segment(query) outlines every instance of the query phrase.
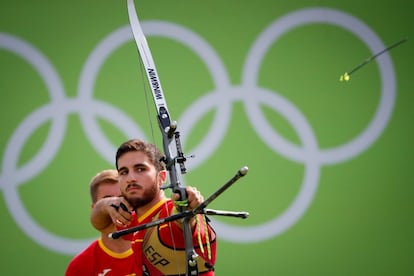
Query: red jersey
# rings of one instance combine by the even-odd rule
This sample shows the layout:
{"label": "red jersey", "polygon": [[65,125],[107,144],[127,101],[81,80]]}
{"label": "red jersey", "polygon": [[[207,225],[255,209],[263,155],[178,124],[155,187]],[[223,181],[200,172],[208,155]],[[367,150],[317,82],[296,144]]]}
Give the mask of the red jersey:
{"label": "red jersey", "polygon": [[[132,248],[134,252],[137,264],[143,268],[143,275],[157,276],[166,275],[186,275],[186,270],[185,243],[183,231],[177,224],[177,222],[169,222],[133,233]],[[209,224],[204,220],[202,215],[198,215],[198,224],[193,231],[193,242],[194,248],[199,257],[197,260],[198,268],[199,275],[214,276],[214,266],[216,259],[216,234]],[[172,200],[165,200],[160,202],[145,214],[136,220],[137,225],[143,224],[170,216],[173,212],[174,204]]]}
{"label": "red jersey", "polygon": [[99,238],[93,242],[85,249],[73,258],[69,264],[64,276],[132,276],[141,275],[141,270],[139,270],[135,261],[132,249],[122,253],[116,253],[107,248]]}

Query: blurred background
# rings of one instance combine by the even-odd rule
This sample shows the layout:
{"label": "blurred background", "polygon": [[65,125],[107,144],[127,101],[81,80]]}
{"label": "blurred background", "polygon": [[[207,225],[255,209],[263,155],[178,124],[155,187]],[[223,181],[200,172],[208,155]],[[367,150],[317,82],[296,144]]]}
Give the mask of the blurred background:
{"label": "blurred background", "polygon": [[[410,172],[414,160],[412,142],[414,138],[413,119],[413,35],[414,4],[401,0],[368,2],[352,1],[180,1],[134,1],[155,62],[171,116],[179,123],[185,154],[196,156],[188,161],[188,173],[182,182],[196,187],[206,196],[218,189],[243,166],[249,166],[249,173],[208,206],[215,209],[250,212],[249,219],[212,217],[219,237],[216,275],[414,275],[414,237],[414,182]],[[130,29],[125,0],[78,1],[23,0],[0,2],[0,126],[0,212],[2,223],[2,248],[1,273],[5,275],[63,275],[69,260],[99,234],[89,224],[91,203],[88,186],[90,180],[98,171],[113,167],[116,147],[127,139],[137,137],[162,145],[153,104]],[[351,74],[349,82],[340,81],[340,76],[390,45],[407,38],[404,43],[383,54]]]}

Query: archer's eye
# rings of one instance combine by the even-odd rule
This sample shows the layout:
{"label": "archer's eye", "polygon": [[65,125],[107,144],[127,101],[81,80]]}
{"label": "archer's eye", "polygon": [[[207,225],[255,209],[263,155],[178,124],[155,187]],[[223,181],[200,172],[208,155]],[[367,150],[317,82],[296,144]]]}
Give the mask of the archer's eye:
{"label": "archer's eye", "polygon": [[127,171],[126,170],[122,170],[117,173],[120,175],[126,175],[127,173]]}
{"label": "archer's eye", "polygon": [[136,172],[142,172],[146,171],[146,168],[144,167],[137,167],[136,170]]}

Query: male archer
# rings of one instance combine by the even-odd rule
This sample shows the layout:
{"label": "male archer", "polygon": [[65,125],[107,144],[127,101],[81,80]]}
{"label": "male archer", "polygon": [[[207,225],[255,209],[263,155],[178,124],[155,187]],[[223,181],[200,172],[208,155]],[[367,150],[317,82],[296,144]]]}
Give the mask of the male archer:
{"label": "male archer", "polygon": [[[167,173],[161,152],[155,145],[138,139],[132,139],[120,145],[116,154],[116,166],[119,176],[119,181],[122,197],[104,198],[97,202],[91,214],[91,223],[97,230],[103,231],[115,223],[119,228],[139,225],[170,216],[177,212],[174,201],[166,197],[161,187],[167,179]],[[143,275],[186,275],[186,266],[185,245],[182,222],[177,220],[172,222],[163,223],[134,233],[131,240],[137,265],[142,267]],[[197,264],[199,275],[213,276],[216,257],[216,234],[203,214],[196,214],[190,221],[194,249],[198,255]],[[188,209],[193,209],[203,202],[204,198],[195,187],[186,187]],[[178,194],[174,194],[172,199],[179,200]],[[133,210],[136,214],[136,219],[130,214]]]}

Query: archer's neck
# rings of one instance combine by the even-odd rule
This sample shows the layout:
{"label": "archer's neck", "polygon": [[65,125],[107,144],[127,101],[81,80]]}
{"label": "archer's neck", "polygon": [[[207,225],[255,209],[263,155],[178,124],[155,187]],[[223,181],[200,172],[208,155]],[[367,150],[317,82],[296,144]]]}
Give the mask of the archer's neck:
{"label": "archer's neck", "polygon": [[137,214],[138,222],[140,222],[142,221],[156,209],[165,202],[167,201],[167,198],[165,196],[164,191],[159,191],[161,192],[157,194],[152,201],[145,205],[140,207],[135,210],[136,214]]}

